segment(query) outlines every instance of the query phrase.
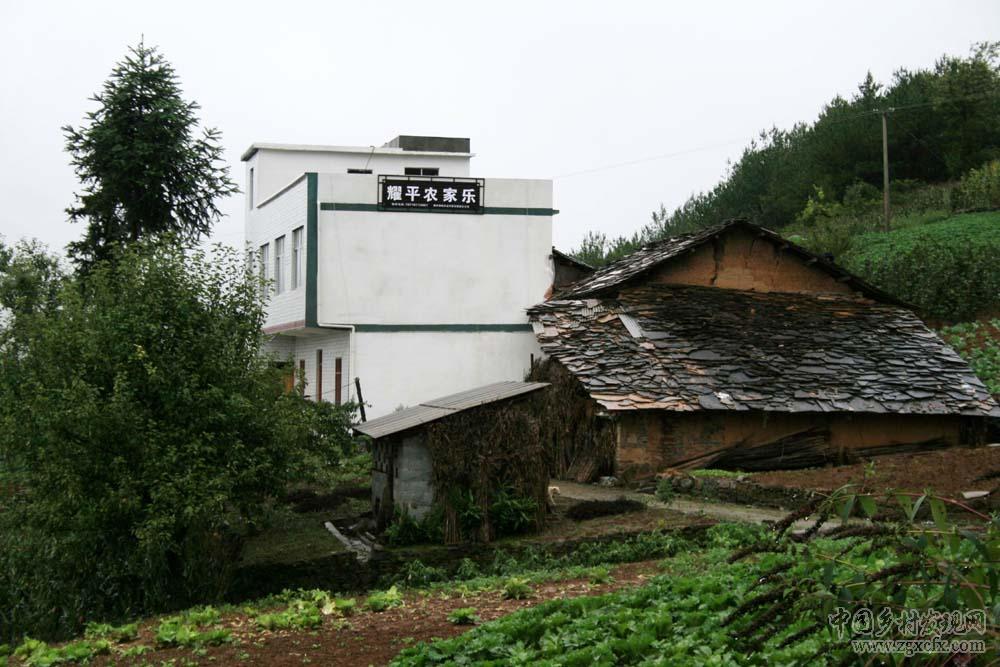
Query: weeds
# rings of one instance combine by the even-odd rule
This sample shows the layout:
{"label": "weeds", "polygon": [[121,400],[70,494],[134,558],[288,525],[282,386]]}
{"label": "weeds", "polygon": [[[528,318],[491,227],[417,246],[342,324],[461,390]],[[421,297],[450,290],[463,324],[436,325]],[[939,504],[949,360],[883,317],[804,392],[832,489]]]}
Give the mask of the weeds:
{"label": "weeds", "polygon": [[110,642],[103,639],[78,641],[59,647],[49,646],[46,642],[26,637],[22,643],[13,651],[13,657],[19,659],[21,664],[31,667],[45,667],[62,663],[87,661],[96,656],[105,654],[110,651]]}
{"label": "weeds", "polygon": [[115,626],[105,623],[88,623],[85,629],[84,637],[88,639],[106,639],[118,643],[125,643],[136,639],[138,635],[138,623],[132,623],[119,626]]}
{"label": "weeds", "polygon": [[366,607],[370,610],[376,612],[381,612],[385,610],[403,605],[403,599],[396,586],[392,586],[387,591],[377,591],[369,595],[365,603]]}
{"label": "weeds", "polygon": [[155,634],[155,641],[160,646],[173,646],[197,648],[208,645],[218,645],[232,641],[231,633],[224,629],[201,629],[206,626],[218,624],[221,620],[221,613],[211,605],[188,610],[182,614],[169,617],[160,622]]}
{"label": "weeds", "polygon": [[456,608],[447,616],[447,620],[451,623],[457,625],[474,625],[478,624],[480,619],[476,614],[476,609],[473,607]]}
{"label": "weeds", "polygon": [[505,583],[503,587],[502,594],[505,599],[520,600],[526,599],[530,597],[533,591],[527,578],[517,577],[511,577]]}

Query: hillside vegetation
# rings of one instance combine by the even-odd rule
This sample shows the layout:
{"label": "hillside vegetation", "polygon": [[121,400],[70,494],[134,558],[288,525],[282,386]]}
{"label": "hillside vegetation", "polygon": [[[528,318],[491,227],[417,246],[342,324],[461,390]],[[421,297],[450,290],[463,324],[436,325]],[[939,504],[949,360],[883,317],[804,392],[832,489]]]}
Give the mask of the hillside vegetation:
{"label": "hillside vegetation", "polygon": [[937,222],[902,228],[888,233],[874,232],[861,235],[852,240],[848,250],[839,260],[842,265],[904,301],[917,307],[926,315],[934,319],[954,322],[974,319],[979,313],[1000,313],[1000,212],[957,215]]}
{"label": "hillside vegetation", "polygon": [[[595,266],[623,257],[647,242],[695,230],[732,217],[743,217],[773,229],[823,227],[833,206],[839,208],[836,227],[849,229],[850,234],[878,223],[882,183],[881,112],[889,109],[888,129],[893,208],[895,215],[932,210],[952,212],[1000,205],[997,201],[990,203],[988,193],[1000,198],[995,175],[979,169],[1000,157],[1000,44],[976,44],[968,57],[942,56],[930,69],[899,69],[885,86],[868,74],[850,100],[836,95],[821,111],[816,121],[762,131],[731,166],[724,179],[709,191],[697,193],[671,212],[661,205],[647,225],[630,236],[610,238],[598,231],[591,232],[572,254]],[[967,183],[956,191],[955,184],[964,178]],[[993,189],[982,185],[992,179]]]}

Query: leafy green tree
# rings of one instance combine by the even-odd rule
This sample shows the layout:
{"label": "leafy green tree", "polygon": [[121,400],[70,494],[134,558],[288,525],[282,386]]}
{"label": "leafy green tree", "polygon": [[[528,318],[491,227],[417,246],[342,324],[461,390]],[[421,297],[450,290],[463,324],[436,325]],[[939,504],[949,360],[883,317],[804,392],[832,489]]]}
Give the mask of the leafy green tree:
{"label": "leafy green tree", "polygon": [[86,123],[78,129],[65,125],[66,147],[83,189],[67,212],[72,222],[84,221],[88,224],[84,238],[69,245],[70,255],[81,268],[113,257],[115,249],[144,237],[172,233],[183,242],[195,242],[210,232],[212,224],[222,216],[216,201],[238,191],[224,163],[219,130],[207,128],[198,134],[197,103],[185,101],[173,68],[155,48],[148,48],[141,41],[113,70],[102,91],[91,98],[99,107],[86,115]]}
{"label": "leafy green tree", "polygon": [[261,518],[269,498],[281,492],[307,459],[333,465],[347,448],[349,417],[308,410],[304,398],[286,393],[275,366],[262,351],[263,310],[259,286],[237,251],[186,252],[173,239],[146,240],[123,250],[114,265],[101,261],[84,274],[62,275],[56,263],[34,247],[3,251],[0,266],[0,371],[0,523],[0,639],[23,633],[53,637],[79,628],[80,621],[162,610],[220,597],[240,551],[243,533]]}

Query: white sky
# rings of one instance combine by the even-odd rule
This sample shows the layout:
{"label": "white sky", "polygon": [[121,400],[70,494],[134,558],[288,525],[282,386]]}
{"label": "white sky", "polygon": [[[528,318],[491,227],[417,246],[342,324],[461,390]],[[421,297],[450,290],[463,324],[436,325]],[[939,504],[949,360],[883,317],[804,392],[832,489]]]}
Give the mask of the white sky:
{"label": "white sky", "polygon": [[[965,56],[971,43],[1000,37],[1000,2],[965,0],[945,2],[806,2],[541,2],[327,1],[321,2],[131,2],[4,0],[0,12],[0,201],[0,233],[9,241],[34,236],[58,250],[82,234],[82,226],[66,223],[64,211],[77,187],[59,127],[79,124],[114,63],[144,34],[148,45],[158,45],[179,74],[186,98],[200,102],[202,122],[220,128],[234,179],[243,186],[242,151],[253,141],[378,146],[398,134],[468,136],[476,154],[471,173],[481,177],[555,178],[555,245],[570,250],[591,228],[614,236],[639,229],[661,202],[673,209],[693,192],[713,186],[750,138],[762,129],[812,119],[834,94],[850,95],[869,69],[883,82],[899,67],[927,67],[944,52]],[[216,227],[216,240],[242,243],[242,194],[221,204],[229,216]],[[572,176],[561,175],[682,151],[676,156]]]}

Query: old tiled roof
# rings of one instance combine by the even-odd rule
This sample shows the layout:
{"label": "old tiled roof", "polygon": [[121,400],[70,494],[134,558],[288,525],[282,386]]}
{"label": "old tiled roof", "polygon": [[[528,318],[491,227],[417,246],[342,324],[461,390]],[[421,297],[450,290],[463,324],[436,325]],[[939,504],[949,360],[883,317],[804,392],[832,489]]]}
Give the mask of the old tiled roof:
{"label": "old tiled roof", "polygon": [[705,410],[756,410],[790,412],[835,412],[989,415],[1000,416],[1000,410],[965,362],[907,309],[846,296],[753,292],[701,287],[652,285],[632,287],[619,298],[549,301],[528,310],[543,351],[560,362],[581,381],[591,396],[609,410],[662,409],[682,411]]}
{"label": "old tiled roof", "polygon": [[604,295],[614,291],[618,287],[639,277],[663,263],[691,252],[732,228],[741,227],[756,235],[770,240],[787,252],[800,256],[805,262],[829,273],[864,295],[889,303],[899,303],[897,300],[825,258],[788,241],[775,232],[741,219],[734,219],[693,233],[676,236],[648,244],[631,254],[598,270],[561,291],[560,298],[579,298]]}

